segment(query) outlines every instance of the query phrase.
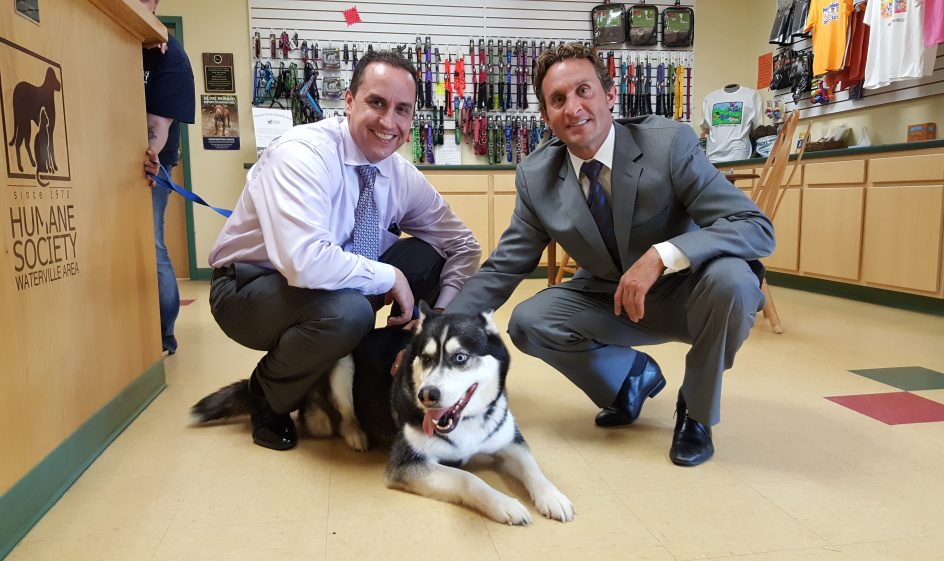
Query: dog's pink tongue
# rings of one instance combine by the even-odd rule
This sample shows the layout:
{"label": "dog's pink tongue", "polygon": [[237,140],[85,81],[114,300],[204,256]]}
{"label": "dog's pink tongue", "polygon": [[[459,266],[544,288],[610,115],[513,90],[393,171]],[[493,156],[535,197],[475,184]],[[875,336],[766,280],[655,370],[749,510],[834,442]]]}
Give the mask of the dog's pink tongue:
{"label": "dog's pink tongue", "polygon": [[426,410],[424,415],[423,424],[423,429],[425,434],[432,436],[434,428],[436,424],[446,411],[446,409],[438,409],[436,410]]}

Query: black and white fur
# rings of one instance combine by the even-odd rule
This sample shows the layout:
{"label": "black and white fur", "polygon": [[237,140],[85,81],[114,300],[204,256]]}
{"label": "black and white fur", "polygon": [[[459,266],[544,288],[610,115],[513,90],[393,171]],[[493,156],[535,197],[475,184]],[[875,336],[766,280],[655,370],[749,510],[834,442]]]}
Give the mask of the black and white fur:
{"label": "black and white fur", "polygon": [[[311,435],[326,437],[338,432],[352,449],[365,451],[369,443],[390,446],[385,485],[435,499],[465,505],[498,522],[519,525],[531,523],[530,511],[519,501],[496,490],[475,475],[459,468],[476,455],[493,456],[499,469],[523,483],[539,512],[549,518],[568,522],[574,518],[573,504],[543,475],[509,411],[505,383],[510,357],[489,312],[473,316],[433,313],[423,303],[420,321],[412,336],[398,327],[372,331],[353,354],[340,360],[329,378],[328,388],[312,391],[299,413],[299,420]],[[226,417],[243,410],[232,405],[233,396],[247,394],[236,387],[239,382],[208,396],[195,405],[192,412],[202,422]],[[399,372],[392,378],[389,371],[398,352],[407,345]]]}

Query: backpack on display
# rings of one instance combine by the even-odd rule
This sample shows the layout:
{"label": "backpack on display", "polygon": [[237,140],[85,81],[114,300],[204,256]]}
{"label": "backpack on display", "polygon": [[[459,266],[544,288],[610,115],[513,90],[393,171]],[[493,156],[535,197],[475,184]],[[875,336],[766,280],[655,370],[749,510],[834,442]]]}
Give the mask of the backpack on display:
{"label": "backpack on display", "polygon": [[793,63],[794,51],[787,49],[779,51],[773,58],[772,65],[772,74],[770,90],[775,91],[791,87],[792,83],[791,76],[792,67]]}
{"label": "backpack on display", "polygon": [[626,43],[625,5],[621,4],[602,4],[593,8],[590,13],[593,42],[594,46]]}
{"label": "backpack on display", "polygon": [[633,46],[651,46],[657,44],[657,39],[658,17],[659,11],[657,7],[648,5],[643,2],[629,8],[629,17],[625,18],[628,26],[628,43]]}
{"label": "backpack on display", "polygon": [[694,30],[694,10],[689,7],[682,7],[677,0],[675,6],[664,9],[662,15],[662,46],[672,48],[686,48],[693,46]]}

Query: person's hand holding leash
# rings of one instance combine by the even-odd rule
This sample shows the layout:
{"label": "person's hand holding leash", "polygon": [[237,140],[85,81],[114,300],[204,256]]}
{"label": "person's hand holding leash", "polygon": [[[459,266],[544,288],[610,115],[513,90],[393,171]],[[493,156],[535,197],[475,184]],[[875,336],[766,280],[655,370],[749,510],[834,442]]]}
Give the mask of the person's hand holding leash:
{"label": "person's hand holding leash", "polygon": [[158,175],[160,171],[160,163],[152,148],[148,148],[146,151],[146,159],[144,162],[144,170],[149,184],[152,188],[156,185],[154,180],[149,175]]}
{"label": "person's hand holding leash", "polygon": [[666,268],[658,252],[654,247],[650,247],[648,251],[629,268],[621,277],[614,298],[614,312],[618,317],[625,310],[630,320],[635,323],[639,321],[644,317],[645,307],[645,297],[650,289]]}

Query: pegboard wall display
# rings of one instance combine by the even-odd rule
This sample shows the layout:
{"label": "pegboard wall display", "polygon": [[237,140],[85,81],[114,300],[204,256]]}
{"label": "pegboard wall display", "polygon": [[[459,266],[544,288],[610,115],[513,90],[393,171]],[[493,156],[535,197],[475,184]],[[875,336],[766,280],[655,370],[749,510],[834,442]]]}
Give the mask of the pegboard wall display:
{"label": "pegboard wall display", "polygon": [[[344,96],[356,61],[369,50],[398,49],[416,65],[420,82],[412,137],[415,161],[430,163],[431,145],[444,143],[446,136],[475,145],[475,153],[485,163],[516,162],[549,135],[541,119],[532,86],[535,60],[542,49],[568,42],[592,43],[591,12],[600,2],[486,1],[484,6],[470,7],[466,2],[434,0],[420,4],[379,0],[356,3],[356,15],[349,11],[355,4],[334,1],[250,0],[251,51],[254,56],[254,106],[291,108],[296,125],[344,113]],[[620,94],[613,111],[615,117],[657,113],[682,121],[690,121],[694,57],[690,47],[670,48],[663,46],[661,12],[677,2],[646,2],[660,12],[656,45],[639,47],[624,43],[599,46],[597,52],[613,77]],[[694,9],[694,0],[677,3]]]}
{"label": "pegboard wall display", "polygon": [[[933,74],[919,79],[899,81],[878,89],[867,89],[860,86],[849,87],[840,91],[829,89],[824,101],[822,92],[826,84],[820,85],[820,77],[812,76],[812,39],[802,36],[793,36],[786,45],[775,46],[773,70],[774,79],[770,88],[774,92],[774,98],[780,101],[787,112],[799,109],[801,118],[816,117],[940,94],[944,93],[944,45],[938,45]],[[801,85],[792,76],[806,76]],[[778,79],[778,68],[783,65],[782,80]],[[790,72],[788,66],[804,70]]]}

